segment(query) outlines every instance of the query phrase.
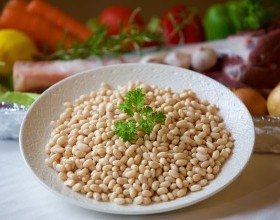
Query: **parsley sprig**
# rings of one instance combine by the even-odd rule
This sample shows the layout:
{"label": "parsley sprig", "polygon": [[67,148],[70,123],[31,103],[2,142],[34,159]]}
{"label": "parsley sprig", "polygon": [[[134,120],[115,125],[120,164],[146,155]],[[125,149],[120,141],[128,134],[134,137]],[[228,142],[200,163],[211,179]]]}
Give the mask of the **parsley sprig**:
{"label": "parsley sprig", "polygon": [[[134,139],[137,134],[137,130],[142,130],[146,134],[151,133],[155,124],[159,124],[164,122],[166,117],[161,111],[155,111],[149,106],[145,106],[144,103],[145,99],[145,95],[142,90],[142,89],[138,88],[130,91],[126,94],[124,101],[120,104],[119,108],[129,116],[130,118],[124,121],[119,121],[115,123],[115,133],[125,141],[130,141]],[[139,116],[136,121],[133,117],[135,112],[137,112]]]}

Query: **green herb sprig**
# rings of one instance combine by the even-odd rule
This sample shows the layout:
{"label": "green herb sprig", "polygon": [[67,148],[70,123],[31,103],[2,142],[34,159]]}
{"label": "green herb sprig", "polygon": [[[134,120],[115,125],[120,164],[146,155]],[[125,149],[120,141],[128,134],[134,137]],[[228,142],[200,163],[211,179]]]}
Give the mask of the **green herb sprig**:
{"label": "green herb sprig", "polygon": [[89,38],[86,42],[82,43],[77,42],[72,44],[71,48],[64,48],[62,47],[46,58],[50,60],[55,60],[59,59],[62,60],[83,59],[88,58],[92,56],[99,56],[99,57],[120,55],[126,52],[134,51],[139,52],[142,47],[145,43],[153,42],[157,42],[162,46],[162,38],[161,34],[152,32],[146,29],[142,30],[132,23],[128,31],[124,26],[121,30],[119,34],[111,36],[107,34],[107,28],[103,25],[98,26],[93,34]]}
{"label": "green herb sprig", "polygon": [[[130,141],[134,139],[137,134],[137,130],[141,130],[146,134],[151,133],[155,124],[159,124],[164,122],[166,117],[161,111],[155,111],[149,106],[145,106],[144,103],[145,99],[145,95],[142,90],[142,89],[138,88],[130,91],[126,94],[124,101],[120,104],[119,108],[129,116],[130,118],[124,121],[119,121],[115,123],[115,133],[125,141]],[[137,122],[133,117],[135,112],[137,112],[139,116]]]}

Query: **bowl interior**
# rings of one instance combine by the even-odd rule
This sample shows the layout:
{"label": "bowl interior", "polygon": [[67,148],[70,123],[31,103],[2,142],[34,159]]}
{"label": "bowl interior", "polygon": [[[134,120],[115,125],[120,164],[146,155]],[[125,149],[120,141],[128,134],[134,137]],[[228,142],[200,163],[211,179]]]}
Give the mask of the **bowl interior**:
{"label": "bowl interior", "polygon": [[[118,64],[87,71],[68,78],[56,84],[44,92],[40,97],[30,108],[23,122],[20,133],[20,145],[22,154],[28,166],[42,184],[50,190],[63,198],[80,206],[94,210],[111,213],[124,214],[146,214],[163,212],[176,209],[190,205],[205,199],[221,190],[234,180],[244,168],[250,158],[253,148],[255,136],[252,119],[248,111],[241,101],[233,95],[231,91],[219,83],[201,74],[185,69],[157,64]],[[235,140],[235,146],[231,157],[227,160],[218,176],[212,181],[202,190],[197,192],[191,193],[184,197],[170,202],[159,203],[146,206],[138,206],[134,205],[124,206],[119,206],[112,203],[98,202],[92,199],[88,199],[83,195],[76,193],[64,186],[62,181],[60,181],[55,171],[47,166],[44,161],[47,156],[44,149],[45,145],[48,141],[51,130],[50,121],[57,119],[60,114],[63,110],[63,102],[68,101],[72,101],[83,94],[88,94],[94,90],[98,90],[101,82],[108,82],[115,88],[119,85],[125,85],[129,81],[135,81],[138,80],[150,85],[154,84],[163,87],[171,87],[173,91],[180,91],[186,88],[195,91],[199,98],[203,100],[205,99],[218,106],[227,126]]]}

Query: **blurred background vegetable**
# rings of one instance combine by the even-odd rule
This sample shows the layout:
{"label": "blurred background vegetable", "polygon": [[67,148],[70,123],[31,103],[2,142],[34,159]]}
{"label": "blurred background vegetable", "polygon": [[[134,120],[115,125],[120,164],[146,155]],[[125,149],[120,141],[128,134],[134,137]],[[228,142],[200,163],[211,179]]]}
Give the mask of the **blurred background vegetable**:
{"label": "blurred background vegetable", "polygon": [[204,21],[205,32],[207,40],[212,40],[225,38],[231,34],[235,33],[235,27],[229,15],[228,9],[226,5],[224,4],[213,4],[208,10],[205,16]]}
{"label": "blurred background vegetable", "polygon": [[160,21],[163,28],[164,43],[169,44],[179,44],[199,42],[204,40],[204,29],[200,18],[195,8],[186,7],[185,5],[178,5],[173,7],[166,10],[163,14]]}
{"label": "blurred background vegetable", "polygon": [[37,53],[37,49],[35,44],[31,38],[29,36],[22,32],[14,29],[0,29],[0,61],[1,59],[0,68],[0,75],[5,76],[7,76],[12,75],[12,71],[14,62],[18,60],[33,60]]}
{"label": "blurred background vegetable", "polygon": [[2,94],[0,92],[0,102],[13,103],[15,103],[21,106],[27,107],[31,105],[39,96],[39,94],[34,93],[30,93],[14,92],[10,92],[8,91]]}
{"label": "blurred background vegetable", "polygon": [[243,102],[248,109],[252,116],[260,116],[267,115],[267,107],[265,98],[256,90],[251,88],[241,88],[233,90],[234,94]]}
{"label": "blurred background vegetable", "polygon": [[270,115],[280,117],[280,83],[278,83],[278,85],[270,92],[268,97],[267,100],[267,105],[268,111]]}
{"label": "blurred background vegetable", "polygon": [[279,10],[279,0],[270,1],[256,0],[232,0],[222,4],[214,4],[207,9],[204,19],[204,24],[206,35],[207,40],[221,39],[240,31],[256,30],[264,27],[268,25],[273,19],[277,17]]}
{"label": "blurred background vegetable", "polygon": [[[43,19],[38,16],[31,14],[20,8],[16,6],[17,7],[7,7],[3,10],[2,15],[0,19],[0,28],[10,28],[19,30],[25,33],[31,37],[36,43],[37,47],[44,51],[55,51],[59,44],[64,38],[66,34],[64,31],[55,26],[50,22]],[[65,39],[65,46],[69,46],[73,40],[68,38],[67,41]]]}
{"label": "blurred background vegetable", "polygon": [[275,15],[275,13],[274,9],[272,5],[268,6],[266,6],[263,0],[236,0],[234,1],[230,1],[227,5],[229,13],[229,15],[234,24],[235,28],[236,31],[249,30],[255,30],[263,27],[268,24]]}
{"label": "blurred background vegetable", "polygon": [[106,7],[105,9],[101,11],[98,17],[99,22],[107,27],[107,31],[109,35],[115,35],[119,33],[123,27],[129,26],[132,24],[136,25],[141,28],[144,26],[144,21],[142,17],[141,17],[139,13],[141,10],[140,8],[132,9],[131,8],[117,5],[113,5],[113,6]]}
{"label": "blurred background vegetable", "polygon": [[88,28],[83,24],[53,5],[47,3],[47,2],[40,0],[33,0],[28,4],[27,11],[42,17],[47,20],[66,31],[69,35],[81,41],[85,41],[89,38],[92,33],[90,29]]}

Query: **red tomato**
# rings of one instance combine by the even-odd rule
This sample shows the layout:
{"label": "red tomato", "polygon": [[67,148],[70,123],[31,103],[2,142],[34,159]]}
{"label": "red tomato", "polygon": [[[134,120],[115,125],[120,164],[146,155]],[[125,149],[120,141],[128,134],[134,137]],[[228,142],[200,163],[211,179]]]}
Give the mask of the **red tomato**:
{"label": "red tomato", "polygon": [[121,6],[111,6],[106,8],[101,12],[99,16],[99,20],[101,24],[105,24],[108,28],[108,32],[110,35],[114,35],[119,33],[121,25],[122,26],[126,26],[129,22],[132,22],[139,25],[144,25],[143,19],[137,13],[134,17],[132,21],[131,21],[132,17],[134,11],[130,8],[125,7]]}
{"label": "red tomato", "polygon": [[[144,27],[143,25],[131,24],[127,24],[127,25],[123,27],[123,31],[126,32],[129,36],[129,34],[133,34],[132,31],[134,30],[141,31],[139,32],[144,31]],[[134,50],[135,48],[133,44],[136,42],[133,42],[133,38],[131,39],[128,37],[126,41],[122,43],[123,47],[123,51],[126,52],[128,52]],[[152,41],[144,41],[138,44],[139,47],[143,48],[148,47],[152,47],[159,46],[161,45],[161,41],[154,40]]]}
{"label": "red tomato", "polygon": [[197,13],[192,11],[183,5],[178,5],[171,8],[166,11],[161,18],[161,22],[163,29],[164,40],[166,44],[173,44],[186,43],[199,42],[205,40],[203,26],[200,18]]}

